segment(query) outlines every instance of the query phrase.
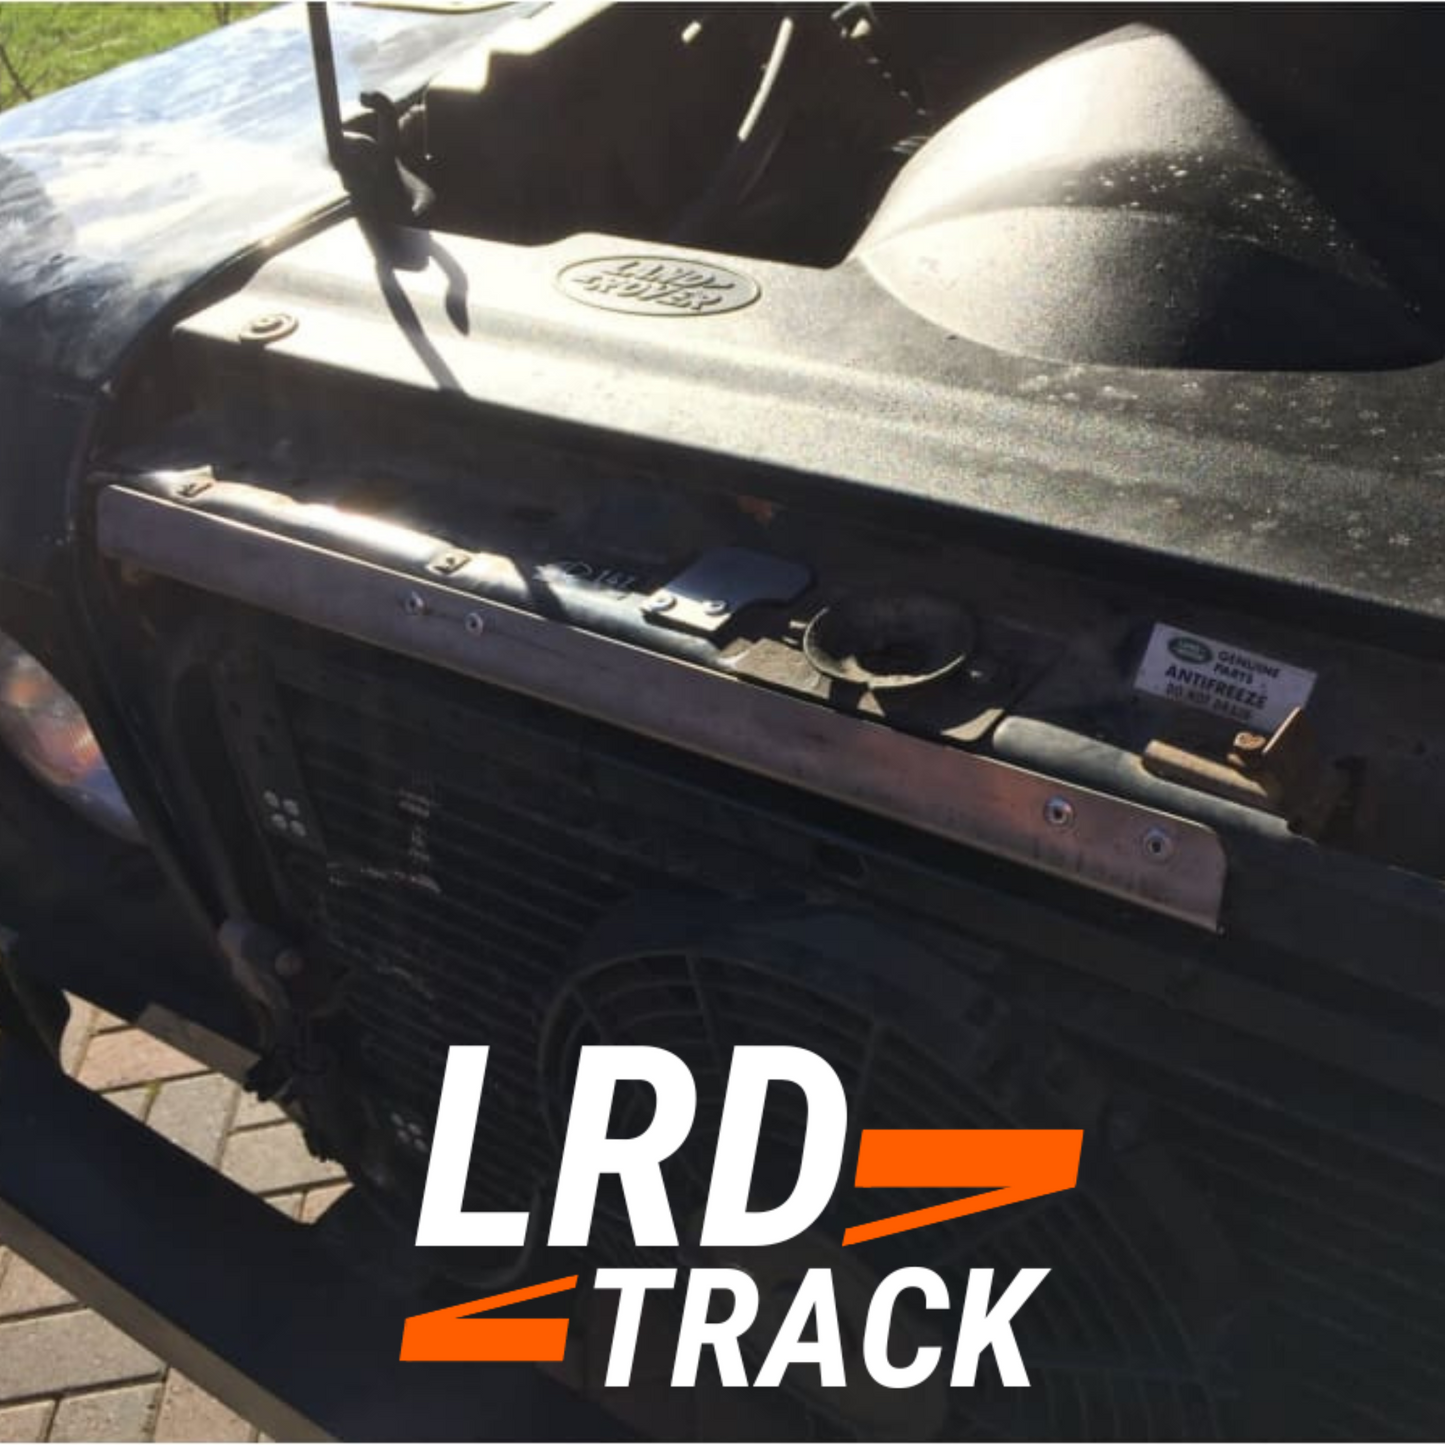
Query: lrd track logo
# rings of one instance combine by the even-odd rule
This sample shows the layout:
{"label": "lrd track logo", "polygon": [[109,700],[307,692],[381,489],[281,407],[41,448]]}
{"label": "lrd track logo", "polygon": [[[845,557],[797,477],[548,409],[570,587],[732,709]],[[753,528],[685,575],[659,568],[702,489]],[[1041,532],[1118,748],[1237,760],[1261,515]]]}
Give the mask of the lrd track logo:
{"label": "lrd track logo", "polygon": [[[827,1207],[839,1180],[847,1137],[847,1098],[835,1071],[817,1055],[793,1046],[740,1046],[734,1049],[699,1243],[705,1251],[782,1245],[809,1230]],[[550,1224],[549,1247],[587,1248],[599,1184],[605,1175],[617,1176],[637,1246],[676,1248],[679,1240],[661,1167],[685,1142],[696,1116],[697,1088],[687,1064],[667,1050],[645,1046],[588,1046],[581,1050]],[[857,1189],[982,1190],[849,1228],[842,1235],[844,1247],[930,1226],[1075,1187],[1082,1145],[1082,1130],[863,1129],[854,1184]],[[489,1054],[488,1046],[452,1046],[443,1083],[416,1243],[420,1246],[521,1248],[528,1238],[529,1213],[465,1211],[462,1205]],[[400,1357],[404,1361],[563,1361],[569,1318],[496,1318],[498,1310],[577,1289],[580,1277],[574,1274],[406,1319]],[[675,1388],[695,1385],[703,1350],[713,1350],[724,1386],[749,1385],[738,1341],[758,1316],[759,1287],[743,1268],[694,1268],[689,1272],[671,1380]],[[1048,1267],[1023,1268],[997,1293],[991,1268],[970,1269],[951,1372],[952,1386],[972,1386],[982,1356],[991,1349],[1004,1385],[1028,1385],[1011,1322],[1049,1273]],[[824,1386],[846,1386],[844,1357],[830,1268],[808,1268],[752,1385],[777,1386],[789,1364],[816,1365]],[[944,1278],[924,1267],[903,1267],[882,1278],[868,1306],[862,1349],[864,1367],[879,1386],[907,1389],[927,1381],[940,1362],[940,1346],[920,1346],[911,1359],[896,1363],[888,1343],[898,1297],[916,1290],[930,1312],[950,1307]],[[801,1089],[808,1109],[796,1181],[784,1202],[758,1211],[747,1207],[769,1087],[785,1081]],[[678,1286],[675,1268],[603,1268],[595,1271],[593,1289],[619,1292],[605,1385],[629,1385],[646,1295]],[[607,1136],[615,1091],[622,1081],[643,1081],[655,1094],[654,1116],[642,1133],[621,1139]],[[732,1309],[722,1320],[711,1319],[716,1294],[731,1294]]]}

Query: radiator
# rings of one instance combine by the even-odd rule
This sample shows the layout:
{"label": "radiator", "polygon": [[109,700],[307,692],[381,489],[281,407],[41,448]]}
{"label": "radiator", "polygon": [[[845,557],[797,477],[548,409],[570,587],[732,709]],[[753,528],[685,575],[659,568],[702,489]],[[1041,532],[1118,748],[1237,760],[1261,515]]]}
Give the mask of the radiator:
{"label": "radiator", "polygon": [[[940,917],[949,879],[990,878],[980,859],[934,843],[916,856],[905,834],[544,705],[347,647],[322,666],[329,642],[301,650],[274,652],[274,697],[320,837],[262,833],[310,951],[346,972],[340,1011],[327,1022],[342,1086],[392,1140],[405,1189],[419,1190],[448,1045],[492,1045],[467,1197],[471,1208],[545,1208],[579,1047],[588,1042],[655,1043],[683,1055],[699,1082],[699,1119],[715,1124],[730,1048],[739,1043],[792,1043],[818,1051],[839,1071],[857,1127],[1085,1126],[1085,1159],[1079,1190],[846,1251],[872,1274],[920,1263],[957,1277],[972,1264],[1054,1269],[1019,1328],[1035,1389],[952,1391],[939,1433],[1103,1438],[1432,1436],[1442,1428],[1445,1208],[1428,1142],[1441,1123],[1435,1106],[1293,1057],[1286,1046],[1184,1018],[1069,968],[1068,937],[1055,909],[1034,944],[971,936],[965,920]],[[846,1188],[851,1159],[816,1246],[837,1254],[842,1225],[920,1206],[917,1195],[859,1198]],[[665,1252],[638,1250],[603,1194],[590,1263],[678,1263]],[[675,1215],[683,1222],[700,1202],[711,1159],[689,1147],[668,1166]],[[764,1152],[794,1152],[800,1123],[783,1100],[769,1115]],[[821,1434],[859,1434],[858,1424],[812,1402]],[[1390,1138],[1422,1141],[1413,1158],[1372,1137],[1372,1122],[1389,1119]]]}

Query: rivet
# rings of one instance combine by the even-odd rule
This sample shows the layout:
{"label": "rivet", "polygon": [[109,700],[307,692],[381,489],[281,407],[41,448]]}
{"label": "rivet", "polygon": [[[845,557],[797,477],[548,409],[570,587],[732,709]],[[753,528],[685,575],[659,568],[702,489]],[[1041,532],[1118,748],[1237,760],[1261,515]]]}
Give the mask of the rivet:
{"label": "rivet", "polygon": [[240,330],[239,339],[244,342],[263,344],[280,339],[293,333],[300,323],[290,313],[276,312],[259,315],[249,320]]}
{"label": "rivet", "polygon": [[485,630],[486,622],[485,616],[479,612],[474,611],[467,614],[464,623],[466,630],[473,635],[479,635]]}
{"label": "rivet", "polygon": [[288,798],[281,803],[282,810],[286,815],[292,818],[299,818],[301,811],[300,806],[296,799]]}
{"label": "rivet", "polygon": [[413,591],[407,594],[402,601],[403,610],[410,616],[422,616],[428,611],[428,606],[424,597],[418,592]]}
{"label": "rivet", "polygon": [[285,831],[287,827],[287,820],[279,811],[271,814],[269,821],[273,827],[281,831]]}
{"label": "rivet", "polygon": [[719,616],[725,614],[729,611],[729,605],[726,600],[718,599],[710,599],[703,603],[702,610],[708,616]]}
{"label": "rivet", "polygon": [[1175,851],[1175,840],[1167,830],[1157,826],[1149,828],[1142,836],[1141,843],[1145,855],[1153,862],[1160,863],[1168,861]]}
{"label": "rivet", "polygon": [[1043,817],[1049,826],[1059,829],[1066,829],[1072,826],[1076,816],[1074,807],[1065,797],[1055,796],[1047,800],[1043,809]]}
{"label": "rivet", "polygon": [[670,610],[676,605],[677,599],[674,595],[666,591],[659,591],[644,603],[644,610],[648,612],[664,612]]}
{"label": "rivet", "polygon": [[304,839],[307,835],[307,831],[303,823],[296,820],[292,820],[289,825],[290,832],[295,837]]}
{"label": "rivet", "polygon": [[280,800],[278,796],[274,791],[266,790],[262,796],[262,800],[265,807],[269,810],[275,810],[279,808],[280,804]]}

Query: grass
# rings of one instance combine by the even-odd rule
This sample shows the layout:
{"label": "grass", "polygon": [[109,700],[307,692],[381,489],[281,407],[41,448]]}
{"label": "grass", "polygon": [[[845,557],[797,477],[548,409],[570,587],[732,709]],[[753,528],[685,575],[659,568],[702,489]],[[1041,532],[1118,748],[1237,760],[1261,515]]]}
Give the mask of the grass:
{"label": "grass", "polygon": [[0,109],[72,84],[111,67],[169,47],[264,8],[258,4],[182,3],[0,3]]}

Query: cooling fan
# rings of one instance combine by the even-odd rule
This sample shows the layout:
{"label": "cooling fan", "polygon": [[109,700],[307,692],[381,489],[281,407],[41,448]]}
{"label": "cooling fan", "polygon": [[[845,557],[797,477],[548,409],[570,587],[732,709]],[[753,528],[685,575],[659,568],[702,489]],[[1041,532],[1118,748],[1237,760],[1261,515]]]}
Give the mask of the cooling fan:
{"label": "cooling fan", "polygon": [[[1210,1350],[1214,1310],[1234,1263],[1205,1206],[1155,1144],[1121,1139],[1119,1103],[1097,1071],[1008,1000],[994,955],[914,944],[863,916],[804,906],[739,918],[738,909],[639,898],[605,921],[555,999],[540,1040],[540,1083],[548,1124],[560,1146],[580,1048],[590,1044],[647,1044],[669,1049],[688,1062],[698,1086],[698,1114],[690,1140],[664,1169],[682,1242],[677,1252],[637,1248],[618,1193],[600,1192],[590,1254],[598,1266],[734,1265],[752,1272],[764,1296],[758,1328],[767,1344],[804,1270],[819,1265],[833,1267],[850,1382],[845,1390],[824,1390],[812,1369],[792,1369],[786,1380],[814,1435],[871,1438],[1201,1438],[1219,1432],[1220,1369]],[[851,1151],[861,1128],[1084,1128],[1086,1145],[1077,1189],[843,1249],[844,1228],[941,1201],[918,1190],[852,1190],[854,1155],[846,1158],[832,1205],[806,1236],[769,1250],[710,1252],[696,1244],[732,1050],[739,1044],[789,1044],[814,1050],[835,1068],[849,1097]],[[888,1391],[870,1383],[859,1356],[866,1303],[882,1276],[906,1264],[933,1268],[948,1281],[956,1320],[970,1266],[993,1267],[998,1289],[1019,1267],[1044,1266],[1053,1271],[1014,1323],[1032,1389],[1006,1389],[986,1359],[975,1387],[950,1389],[943,1378],[912,1391]],[[791,1190],[804,1124],[801,1092],[784,1084],[769,1094],[750,1205],[765,1209]],[[943,1316],[917,1315],[895,1322],[893,1351],[900,1361],[926,1340],[940,1343]],[[614,1105],[613,1133],[636,1133],[651,1117],[651,1093],[640,1085]]]}

